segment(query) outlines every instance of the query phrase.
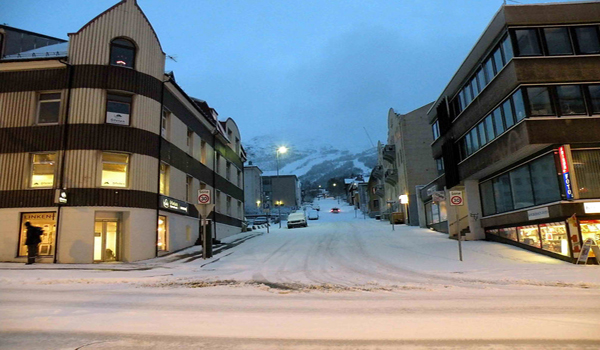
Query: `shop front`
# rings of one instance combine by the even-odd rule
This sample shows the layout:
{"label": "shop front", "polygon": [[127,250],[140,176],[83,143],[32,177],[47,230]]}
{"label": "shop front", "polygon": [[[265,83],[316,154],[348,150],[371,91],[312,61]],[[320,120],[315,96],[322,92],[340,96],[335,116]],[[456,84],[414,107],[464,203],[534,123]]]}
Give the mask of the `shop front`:
{"label": "shop front", "polygon": [[39,257],[44,260],[48,258],[53,258],[55,251],[56,243],[55,245],[56,233],[56,212],[53,211],[49,212],[37,212],[21,213],[20,234],[17,257],[27,257],[27,246],[25,245],[27,229],[25,225],[28,221],[32,226],[39,227],[43,230],[38,251]]}

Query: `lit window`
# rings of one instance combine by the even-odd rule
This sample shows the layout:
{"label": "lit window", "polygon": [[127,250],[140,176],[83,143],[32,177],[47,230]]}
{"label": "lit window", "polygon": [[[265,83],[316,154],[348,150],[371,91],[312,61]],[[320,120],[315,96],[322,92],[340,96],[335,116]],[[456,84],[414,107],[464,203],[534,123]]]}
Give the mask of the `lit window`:
{"label": "lit window", "polygon": [[169,184],[168,175],[169,167],[166,163],[161,163],[160,166],[159,190],[160,194],[164,195],[168,195],[169,189]]}
{"label": "lit window", "polygon": [[206,143],[205,141],[201,141],[201,156],[200,160],[202,164],[206,165]]}
{"label": "lit window", "polygon": [[158,230],[157,245],[157,249],[160,251],[166,251],[168,250],[167,243],[167,217],[162,215],[158,217]]}
{"label": "lit window", "polygon": [[101,185],[104,187],[127,187],[127,179],[129,158],[129,154],[115,153],[110,153],[106,152],[102,154],[102,181]]}
{"label": "lit window", "polygon": [[60,105],[61,97],[61,93],[40,93],[39,96],[37,114],[37,124],[54,124],[59,122]]}
{"label": "lit window", "polygon": [[126,96],[108,93],[107,96],[106,123],[110,124],[123,125],[130,125],[131,103],[132,99],[131,96]]}
{"label": "lit window", "polygon": [[31,188],[52,187],[54,184],[56,155],[57,153],[46,153],[42,154],[32,154],[31,179]]}
{"label": "lit window", "polygon": [[132,68],[134,67],[135,55],[135,48],[134,44],[130,41],[125,39],[116,39],[111,42],[110,65]]}

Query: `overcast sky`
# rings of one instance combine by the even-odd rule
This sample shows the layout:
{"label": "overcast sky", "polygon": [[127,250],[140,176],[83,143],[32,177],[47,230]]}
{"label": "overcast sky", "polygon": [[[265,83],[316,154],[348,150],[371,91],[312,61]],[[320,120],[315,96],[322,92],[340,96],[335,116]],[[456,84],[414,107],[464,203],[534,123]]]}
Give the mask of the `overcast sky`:
{"label": "overcast sky", "polygon": [[[165,53],[176,57],[177,62],[167,61],[167,70],[173,70],[178,83],[191,96],[206,100],[223,118],[232,117],[240,126],[243,141],[269,134],[291,146],[306,135],[328,140],[331,145],[366,150],[370,145],[365,129],[375,143],[387,140],[387,112],[390,107],[401,113],[409,112],[436,99],[502,4],[503,0],[381,0],[375,1],[359,0],[137,0],[156,31]],[[101,12],[115,4],[117,0],[0,0],[0,22],[18,28],[66,39],[68,33],[76,31]],[[549,1],[519,0],[526,4]]]}

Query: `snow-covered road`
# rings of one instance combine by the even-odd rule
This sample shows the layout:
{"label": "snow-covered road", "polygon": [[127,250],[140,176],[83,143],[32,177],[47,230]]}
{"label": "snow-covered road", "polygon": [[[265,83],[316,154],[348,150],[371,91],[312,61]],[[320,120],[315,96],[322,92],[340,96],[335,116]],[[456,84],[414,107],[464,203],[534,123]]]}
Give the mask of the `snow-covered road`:
{"label": "snow-covered road", "polygon": [[132,264],[82,265],[32,265],[0,264],[0,349],[9,349],[141,348],[282,349],[456,349],[460,348],[511,349],[600,349],[600,268],[596,266],[576,266],[510,246],[488,242],[463,242],[464,262],[458,261],[457,242],[440,233],[401,225],[396,227],[357,215],[351,207],[341,206],[342,212],[336,215],[328,211],[337,201],[321,200],[321,219],[309,222],[309,228],[259,230],[227,239],[235,245],[207,260],[196,259],[197,246],[171,256]]}

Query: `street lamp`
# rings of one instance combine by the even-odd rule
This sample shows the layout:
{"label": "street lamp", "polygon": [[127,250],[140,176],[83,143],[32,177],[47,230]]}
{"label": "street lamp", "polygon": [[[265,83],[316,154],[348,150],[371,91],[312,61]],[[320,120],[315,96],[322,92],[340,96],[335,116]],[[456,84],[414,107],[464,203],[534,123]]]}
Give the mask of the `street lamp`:
{"label": "street lamp", "polygon": [[404,221],[406,225],[408,221],[408,211],[407,206],[409,202],[408,195],[401,195],[399,196],[400,204],[404,205],[403,206],[404,216]]}
{"label": "street lamp", "polygon": [[[279,175],[279,165],[278,160],[280,152],[282,154],[286,153],[288,149],[284,146],[280,146],[276,151],[276,159],[277,177],[277,181],[278,183]],[[280,211],[281,207],[279,204],[279,210],[278,215],[279,215],[278,219],[279,223],[279,228],[281,228],[281,213]],[[275,199],[275,187],[277,186],[272,185],[273,199]],[[277,201],[276,204],[279,203],[284,203],[281,201]]]}

